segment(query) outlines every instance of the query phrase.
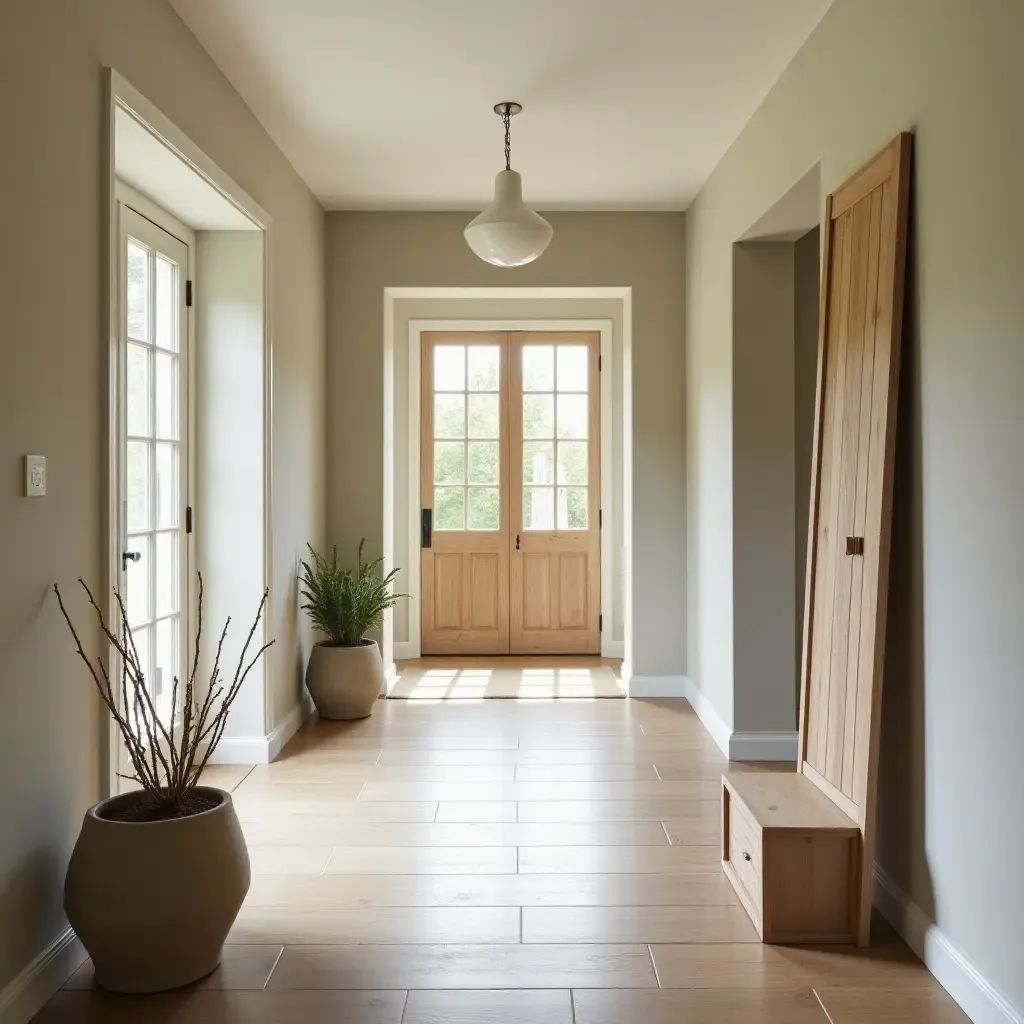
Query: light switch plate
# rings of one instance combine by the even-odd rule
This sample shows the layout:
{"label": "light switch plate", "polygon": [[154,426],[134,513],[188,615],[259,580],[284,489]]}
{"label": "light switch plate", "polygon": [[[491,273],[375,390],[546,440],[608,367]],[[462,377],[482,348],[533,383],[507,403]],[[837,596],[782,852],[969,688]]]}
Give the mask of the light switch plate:
{"label": "light switch plate", "polygon": [[24,460],[25,464],[25,497],[43,496],[46,494],[46,456],[32,455],[26,455]]}

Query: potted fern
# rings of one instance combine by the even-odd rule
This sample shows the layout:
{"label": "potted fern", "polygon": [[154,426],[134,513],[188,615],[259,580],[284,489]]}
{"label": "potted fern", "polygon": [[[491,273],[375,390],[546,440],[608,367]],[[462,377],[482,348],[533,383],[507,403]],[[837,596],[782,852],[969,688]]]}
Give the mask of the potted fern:
{"label": "potted fern", "polygon": [[379,571],[383,558],[363,563],[364,541],[360,541],[356,571],[339,567],[336,546],[329,559],[308,545],[312,561],[301,563],[303,609],[308,613],[313,626],[329,638],[314,645],[307,668],[306,685],[320,716],[327,719],[348,720],[364,718],[371,715],[384,686],[384,670],[378,644],[364,635],[382,624],[384,613],[406,595],[394,594],[391,590],[398,568],[382,578]]}

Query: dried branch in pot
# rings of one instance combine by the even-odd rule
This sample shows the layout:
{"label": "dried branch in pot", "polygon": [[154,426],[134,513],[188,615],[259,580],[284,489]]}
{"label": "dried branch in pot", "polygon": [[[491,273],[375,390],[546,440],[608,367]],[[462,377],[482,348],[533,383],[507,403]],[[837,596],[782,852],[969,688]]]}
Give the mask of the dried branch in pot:
{"label": "dried branch in pot", "polygon": [[[231,619],[227,619],[220,636],[205,693],[197,686],[203,618],[203,579],[199,572],[197,632],[190,671],[182,691],[178,677],[173,678],[169,722],[162,719],[151,694],[120,593],[114,589],[119,621],[117,630],[112,630],[88,586],[79,580],[96,615],[102,633],[114,651],[120,668],[120,680],[113,681],[103,657],[90,660],[67,610],[57,583],[54,588],[62,615],[76,643],[78,655],[89,670],[100,697],[119,728],[135,774],[125,777],[140,784],[144,796],[130,809],[137,820],[182,817],[208,808],[195,791],[202,773],[224,733],[231,708],[252,668],[274,641],[263,644],[251,657],[249,652],[270,592],[265,590],[230,683],[221,677],[221,657]],[[180,715],[176,713],[181,695]]]}

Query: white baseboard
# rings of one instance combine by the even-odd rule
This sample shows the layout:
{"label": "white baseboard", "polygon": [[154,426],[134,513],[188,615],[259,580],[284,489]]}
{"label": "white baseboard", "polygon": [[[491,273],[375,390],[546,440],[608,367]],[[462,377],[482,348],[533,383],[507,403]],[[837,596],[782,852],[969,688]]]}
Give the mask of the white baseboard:
{"label": "white baseboard", "polygon": [[980,973],[973,963],[954,945],[938,926],[897,884],[877,862],[874,868],[874,904],[975,1024],[1024,1024],[1024,1009],[1015,1006]]}
{"label": "white baseboard", "polygon": [[728,754],[731,761],[749,761],[796,762],[797,756],[799,734],[795,731],[773,732],[737,732],[733,731],[729,739]]}
{"label": "white baseboard", "polygon": [[623,660],[625,652],[625,642],[622,640],[614,640],[610,639],[602,639],[601,652],[601,656],[606,659]]}
{"label": "white baseboard", "polygon": [[726,757],[730,757],[730,741],[732,733],[731,729],[720,716],[709,699],[703,694],[691,678],[685,677],[686,688],[685,693],[686,698],[709,733]]}
{"label": "white baseboard", "polygon": [[686,698],[686,679],[682,676],[646,676],[629,674],[623,677],[627,679],[625,688],[627,695],[632,698]]}
{"label": "white baseboard", "polygon": [[73,930],[69,926],[0,992],[0,1024],[27,1024],[84,961],[86,953]]}
{"label": "white baseboard", "polygon": [[308,694],[304,691],[301,699],[275,728],[269,734],[262,736],[223,736],[211,758],[209,763],[220,764],[264,764],[272,762],[299,728],[303,722],[313,711],[312,701]]}
{"label": "white baseboard", "polygon": [[689,677],[685,677],[685,694],[686,698],[722,752],[732,761],[795,761],[798,748],[798,735],[797,731],[775,732],[734,732],[720,716],[712,703]]}

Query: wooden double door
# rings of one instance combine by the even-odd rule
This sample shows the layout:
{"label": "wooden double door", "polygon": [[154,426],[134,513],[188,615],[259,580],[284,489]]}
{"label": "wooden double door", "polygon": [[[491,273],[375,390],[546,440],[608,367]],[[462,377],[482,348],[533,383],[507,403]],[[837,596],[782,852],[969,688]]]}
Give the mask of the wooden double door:
{"label": "wooden double door", "polygon": [[439,332],[422,334],[421,457],[421,645],[423,654],[597,654],[600,649],[600,445],[599,333],[593,332]]}

